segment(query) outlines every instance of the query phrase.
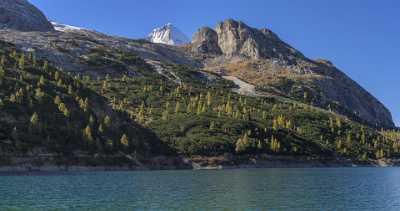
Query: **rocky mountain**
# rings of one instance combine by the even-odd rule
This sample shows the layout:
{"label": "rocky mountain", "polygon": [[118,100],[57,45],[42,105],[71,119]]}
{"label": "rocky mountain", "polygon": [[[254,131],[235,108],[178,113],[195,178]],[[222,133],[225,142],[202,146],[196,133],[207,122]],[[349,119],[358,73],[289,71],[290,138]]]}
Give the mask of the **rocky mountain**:
{"label": "rocky mountain", "polygon": [[54,30],[52,25],[47,19],[42,12],[35,7],[26,0],[0,0],[0,29],[11,29],[21,31],[42,31],[42,32]]}
{"label": "rocky mountain", "polygon": [[[38,57],[44,58],[69,71],[86,72],[93,74],[105,74],[121,71],[120,65],[110,56],[103,53],[103,61],[110,65],[91,65],[93,56],[101,49],[109,53],[121,51],[126,51],[134,53],[152,64],[166,63],[186,65],[193,68],[199,68],[206,72],[220,73],[237,78],[255,87],[256,91],[264,95],[276,95],[307,103],[345,115],[353,119],[359,119],[367,122],[372,125],[392,127],[393,123],[390,112],[373,96],[326,60],[312,60],[306,57],[297,50],[284,42],[274,33],[267,29],[255,29],[242,22],[229,19],[218,24],[215,29],[205,27],[200,29],[194,36],[192,43],[187,46],[174,46],[189,42],[185,36],[171,24],[155,29],[149,38],[152,42],[115,37],[96,32],[62,24],[54,24],[58,31],[52,30],[52,25],[49,32],[21,32],[13,30],[0,30],[0,39],[14,44],[27,51],[35,51]],[[7,3],[7,7],[19,8],[23,5],[31,5],[25,1],[13,1],[13,6]],[[137,74],[136,66],[121,68],[131,75]],[[24,16],[35,16],[38,10],[34,8]],[[39,17],[38,21],[47,18]],[[179,81],[175,76],[173,81]],[[158,43],[164,43],[169,45],[162,45]],[[160,71],[159,64],[156,69]],[[18,17],[12,21],[17,21]],[[8,29],[12,29],[11,25]]]}
{"label": "rocky mountain", "polygon": [[[29,30],[16,29],[12,23],[28,17],[26,24],[44,20],[42,16],[33,19],[38,10],[34,8],[30,11],[24,10],[23,15],[6,19],[4,27],[0,29],[0,165],[114,165],[125,165],[129,168],[160,167],[167,166],[236,165],[276,155],[329,160],[335,162],[339,159],[348,158],[364,164],[370,159],[395,158],[400,156],[399,134],[395,131],[380,131],[380,128],[389,129],[394,127],[390,113],[379,101],[328,61],[323,59],[313,60],[308,58],[282,40],[270,30],[253,28],[240,21],[229,20],[219,23],[215,29],[203,27],[195,35],[191,43],[171,25],[159,28],[152,33],[149,40],[137,40],[113,36],[78,27],[55,23],[46,30],[32,30],[36,24],[30,24]],[[20,0],[1,2],[4,8],[18,8],[31,4]]]}
{"label": "rocky mountain", "polygon": [[167,24],[161,27],[154,29],[148,36],[148,40],[154,43],[157,43],[171,45],[182,45],[190,43],[190,41],[188,37],[184,34],[176,27],[174,26],[170,23]]}
{"label": "rocky mountain", "polygon": [[[193,52],[206,53],[214,53],[218,51],[226,57],[233,57],[237,56],[246,57],[252,59],[270,59],[274,58],[289,62],[294,62],[296,58],[304,59],[304,57],[300,52],[280,40],[278,36],[268,29],[262,29],[260,30],[249,27],[244,22],[229,19],[218,24],[215,30],[207,27],[202,28],[195,34],[192,49]],[[209,51],[205,50],[200,43],[209,47]]]}
{"label": "rocky mountain", "polygon": [[218,24],[214,30],[208,27],[202,28],[197,32],[191,45],[190,52],[199,58],[206,70],[218,72],[222,70],[226,74],[235,76],[258,87],[260,91],[273,90],[285,96],[299,100],[303,100],[321,107],[339,112],[346,115],[359,117],[375,125],[393,126],[391,114],[378,100],[328,61],[322,60],[315,61],[307,58],[297,50],[284,42],[274,33],[268,29],[255,29],[242,22],[230,19]]}

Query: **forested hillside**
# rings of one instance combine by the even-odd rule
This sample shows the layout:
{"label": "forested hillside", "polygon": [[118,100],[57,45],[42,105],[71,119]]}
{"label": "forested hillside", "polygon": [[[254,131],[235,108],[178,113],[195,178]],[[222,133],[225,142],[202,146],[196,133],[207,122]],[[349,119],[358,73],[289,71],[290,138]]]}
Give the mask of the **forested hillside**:
{"label": "forested hillside", "polygon": [[[122,69],[118,74],[101,74],[97,76],[65,72],[46,61],[37,59],[34,52],[22,52],[12,45],[2,42],[0,54],[1,58],[0,69],[1,88],[0,97],[0,146],[4,163],[10,162],[9,157],[50,154],[59,158],[59,162],[66,163],[83,156],[88,160],[86,164],[107,163],[111,164],[131,162],[128,155],[140,156],[144,159],[159,155],[210,156],[217,156],[229,153],[235,155],[253,155],[260,154],[306,156],[325,158],[345,157],[357,160],[364,160],[398,156],[400,147],[397,133],[393,131],[381,132],[333,113],[299,102],[279,97],[268,96],[243,96],[231,91],[233,84],[211,73],[201,72],[188,66],[169,64],[162,64],[169,74],[179,78],[181,82],[172,82],[156,72],[153,67],[132,53],[124,52],[109,52]],[[109,65],[102,54],[93,54],[91,60],[98,66]],[[130,76],[122,70],[132,65],[136,66],[137,74]]]}
{"label": "forested hillside", "polygon": [[87,76],[83,83],[107,98],[115,110],[127,112],[131,118],[143,126],[152,129],[162,141],[179,153],[189,156],[198,155],[214,156],[226,153],[243,154],[254,154],[258,153],[338,157],[347,157],[357,159],[364,159],[396,156],[400,150],[397,142],[384,136],[373,128],[352,121],[342,116],[302,103],[278,97],[267,97],[263,96],[253,97],[239,95],[231,91],[233,84],[209,73],[200,72],[195,69],[181,65],[164,65],[170,73],[182,79],[181,83],[174,83],[159,75],[153,70],[144,68],[140,73],[142,77],[130,77],[125,74],[111,76],[107,75],[103,78],[92,79]]}
{"label": "forested hillside", "polygon": [[111,155],[119,152],[130,153],[139,153],[145,155],[167,153],[167,148],[161,147],[159,139],[148,129],[143,128],[130,119],[126,112],[112,110],[105,98],[85,86],[77,76],[72,76],[59,69],[55,68],[46,61],[36,59],[34,53],[19,52],[13,45],[1,42],[0,48],[0,150],[4,157],[18,155],[54,153],[60,156],[77,156],[82,153]]}

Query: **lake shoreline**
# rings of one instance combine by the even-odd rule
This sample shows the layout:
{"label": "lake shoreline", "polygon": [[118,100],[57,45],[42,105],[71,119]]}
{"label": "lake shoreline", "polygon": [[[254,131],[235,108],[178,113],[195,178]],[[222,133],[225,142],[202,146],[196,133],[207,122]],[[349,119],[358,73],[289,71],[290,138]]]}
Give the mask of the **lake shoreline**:
{"label": "lake shoreline", "polygon": [[351,168],[358,167],[395,167],[400,166],[400,160],[385,159],[361,161],[341,158],[317,158],[302,156],[274,156],[268,155],[246,156],[238,156],[227,155],[212,157],[196,156],[191,158],[179,156],[160,156],[149,159],[132,159],[130,163],[119,165],[116,164],[110,165],[99,164],[93,165],[79,163],[63,163],[58,160],[47,159],[46,162],[42,160],[38,161],[38,157],[27,157],[11,160],[20,161],[7,165],[0,165],[0,174],[17,173],[42,172],[77,172],[112,171],[136,171],[159,170],[213,170],[236,169],[259,168],[330,168],[347,167]]}

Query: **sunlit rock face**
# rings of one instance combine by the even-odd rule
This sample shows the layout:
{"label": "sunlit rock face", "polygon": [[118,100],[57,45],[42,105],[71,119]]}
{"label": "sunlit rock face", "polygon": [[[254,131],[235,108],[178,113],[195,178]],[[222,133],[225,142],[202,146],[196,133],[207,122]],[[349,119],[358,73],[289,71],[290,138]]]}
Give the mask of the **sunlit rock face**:
{"label": "sunlit rock face", "polygon": [[192,43],[192,52],[197,53],[206,53],[218,55],[222,54],[222,52],[219,46],[218,41],[218,36],[215,30],[212,29],[208,27],[203,27],[197,31],[193,38]]}

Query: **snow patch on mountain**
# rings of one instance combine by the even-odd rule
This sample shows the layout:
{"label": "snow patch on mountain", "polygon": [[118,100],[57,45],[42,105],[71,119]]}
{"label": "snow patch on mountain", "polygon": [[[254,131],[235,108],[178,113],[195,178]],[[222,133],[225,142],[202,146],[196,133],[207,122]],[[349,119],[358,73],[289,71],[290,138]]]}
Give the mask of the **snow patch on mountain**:
{"label": "snow patch on mountain", "polygon": [[51,22],[51,23],[53,26],[55,30],[63,32],[73,31],[77,31],[84,30],[86,29],[74,26],[63,24],[55,22]]}
{"label": "snow patch on mountain", "polygon": [[190,43],[190,39],[176,27],[174,26],[170,23],[167,24],[161,27],[159,27],[153,30],[148,36],[148,40],[154,43],[158,43],[170,45],[182,45]]}

